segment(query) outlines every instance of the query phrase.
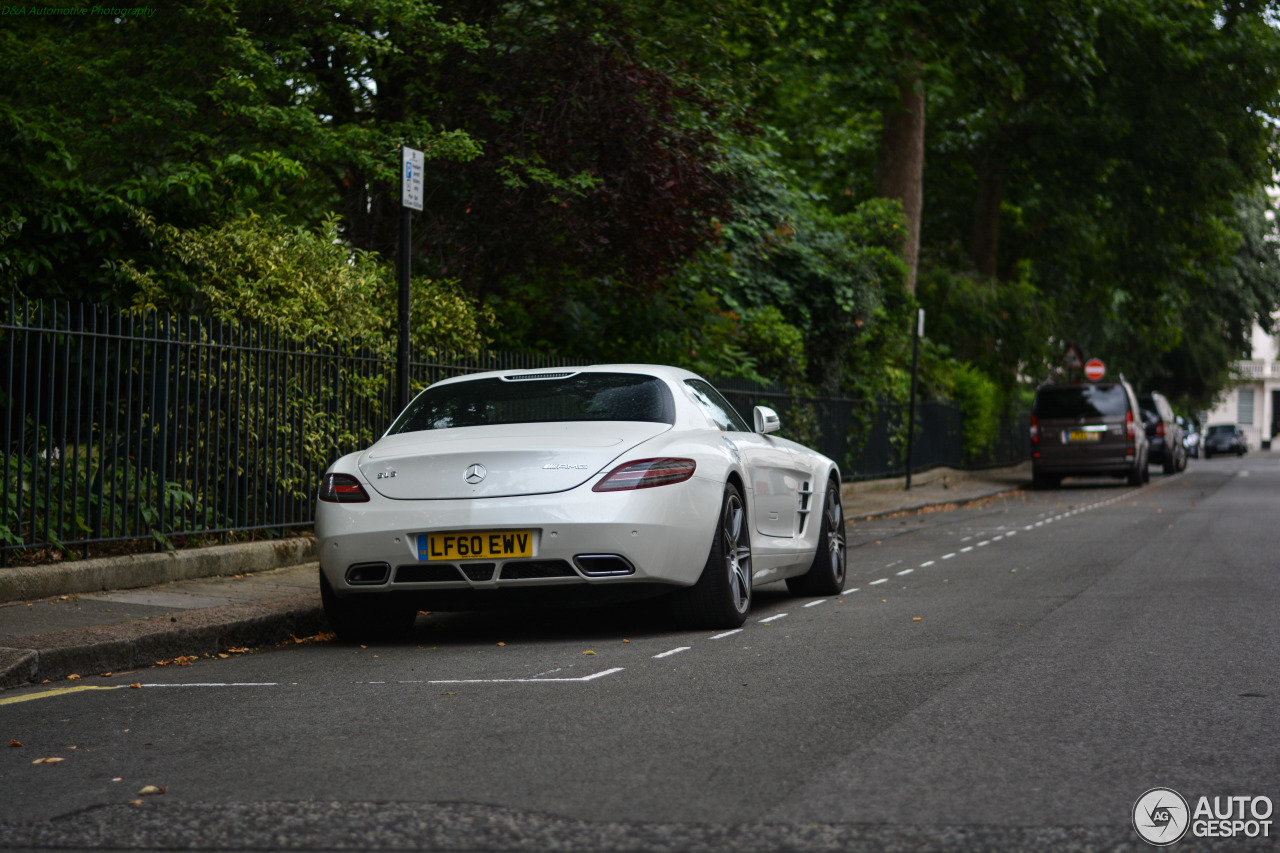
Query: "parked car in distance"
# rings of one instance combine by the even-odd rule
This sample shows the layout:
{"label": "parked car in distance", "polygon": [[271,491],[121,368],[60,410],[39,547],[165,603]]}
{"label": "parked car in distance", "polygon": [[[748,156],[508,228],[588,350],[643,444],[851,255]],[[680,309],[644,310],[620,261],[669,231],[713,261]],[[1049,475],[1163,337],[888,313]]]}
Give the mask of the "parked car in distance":
{"label": "parked car in distance", "polygon": [[1210,425],[1204,437],[1204,456],[1207,460],[1216,454],[1234,453],[1238,458],[1248,451],[1247,441],[1243,433],[1238,427],[1228,424]]}
{"label": "parked car in distance", "polygon": [[1033,485],[1037,488],[1053,488],[1065,477],[1096,475],[1126,477],[1131,485],[1138,486],[1149,479],[1148,468],[1149,450],[1146,432],[1141,425],[1140,408],[1134,391],[1124,379],[1113,382],[1046,383],[1037,389],[1032,409],[1031,426]]}
{"label": "parked car in distance", "polygon": [[1188,418],[1181,416],[1175,416],[1183,431],[1183,444],[1186,449],[1188,457],[1198,459],[1201,455],[1202,436],[1196,423]]}
{"label": "parked car in distance", "polygon": [[1165,397],[1157,392],[1151,392],[1138,397],[1149,445],[1149,463],[1154,464],[1162,464],[1164,474],[1172,474],[1184,470],[1186,465],[1186,450],[1183,444],[1182,428],[1176,419],[1171,406]]}

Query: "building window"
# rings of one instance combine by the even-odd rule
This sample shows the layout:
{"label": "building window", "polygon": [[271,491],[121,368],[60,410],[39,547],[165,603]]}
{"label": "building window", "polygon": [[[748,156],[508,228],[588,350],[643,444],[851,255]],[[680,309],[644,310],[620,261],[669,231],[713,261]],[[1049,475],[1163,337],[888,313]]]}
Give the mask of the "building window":
{"label": "building window", "polygon": [[1247,425],[1253,425],[1254,421],[1254,390],[1250,389],[1238,389],[1238,415],[1237,420],[1238,424]]}

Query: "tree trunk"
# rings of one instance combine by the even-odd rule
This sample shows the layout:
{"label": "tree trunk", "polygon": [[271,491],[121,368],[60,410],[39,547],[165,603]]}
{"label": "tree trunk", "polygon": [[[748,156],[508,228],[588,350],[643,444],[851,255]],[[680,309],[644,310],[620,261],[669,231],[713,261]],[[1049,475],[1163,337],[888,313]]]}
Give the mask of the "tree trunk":
{"label": "tree trunk", "polygon": [[996,278],[998,270],[998,252],[999,224],[1003,187],[1003,177],[994,155],[988,150],[982,153],[978,168],[978,181],[977,196],[972,227],[970,249],[971,259],[980,273],[991,278]]}
{"label": "tree trunk", "polygon": [[917,67],[899,83],[899,102],[896,108],[886,111],[883,117],[881,145],[879,157],[877,194],[881,197],[897,199],[901,202],[907,222],[907,232],[903,244],[903,257],[908,267],[907,290],[914,294],[916,284],[923,200],[924,135],[926,102],[922,78]]}

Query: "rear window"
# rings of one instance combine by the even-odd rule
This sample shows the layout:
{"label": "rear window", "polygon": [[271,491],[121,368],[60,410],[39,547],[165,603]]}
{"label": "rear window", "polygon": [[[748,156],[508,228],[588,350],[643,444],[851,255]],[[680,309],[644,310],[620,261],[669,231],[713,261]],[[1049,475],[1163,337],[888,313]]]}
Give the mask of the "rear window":
{"label": "rear window", "polygon": [[1124,416],[1128,409],[1127,395],[1122,385],[1086,385],[1039,388],[1032,413],[1043,419]]}
{"label": "rear window", "polygon": [[390,434],[473,426],[578,421],[636,421],[674,424],[674,399],[664,382],[652,376],[621,373],[580,373],[561,378],[512,379],[495,377],[432,386],[416,397],[391,427]]}
{"label": "rear window", "polygon": [[1226,425],[1209,426],[1208,433],[1210,435],[1222,435],[1224,434],[1233,435],[1235,430],[1234,426]]}

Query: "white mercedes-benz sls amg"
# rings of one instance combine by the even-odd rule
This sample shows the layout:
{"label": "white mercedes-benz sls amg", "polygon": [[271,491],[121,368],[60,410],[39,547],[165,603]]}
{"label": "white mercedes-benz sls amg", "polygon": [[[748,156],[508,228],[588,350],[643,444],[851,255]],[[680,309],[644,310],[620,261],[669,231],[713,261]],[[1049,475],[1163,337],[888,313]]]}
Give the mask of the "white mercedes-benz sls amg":
{"label": "white mercedes-benz sls amg", "polygon": [[432,384],[414,399],[375,445],[337,460],[322,477],[316,516],[322,598],[327,617],[343,639],[407,634],[420,610],[468,610],[495,604],[546,603],[628,599],[668,593],[683,620],[701,627],[738,627],[750,611],[753,586],[785,579],[792,593],[819,596],[841,593],[847,569],[839,468],[830,458],[774,434],[780,423],[773,410],[756,406],[751,425],[705,380],[687,370],[651,365],[600,365],[556,370],[507,370],[454,377]]}

